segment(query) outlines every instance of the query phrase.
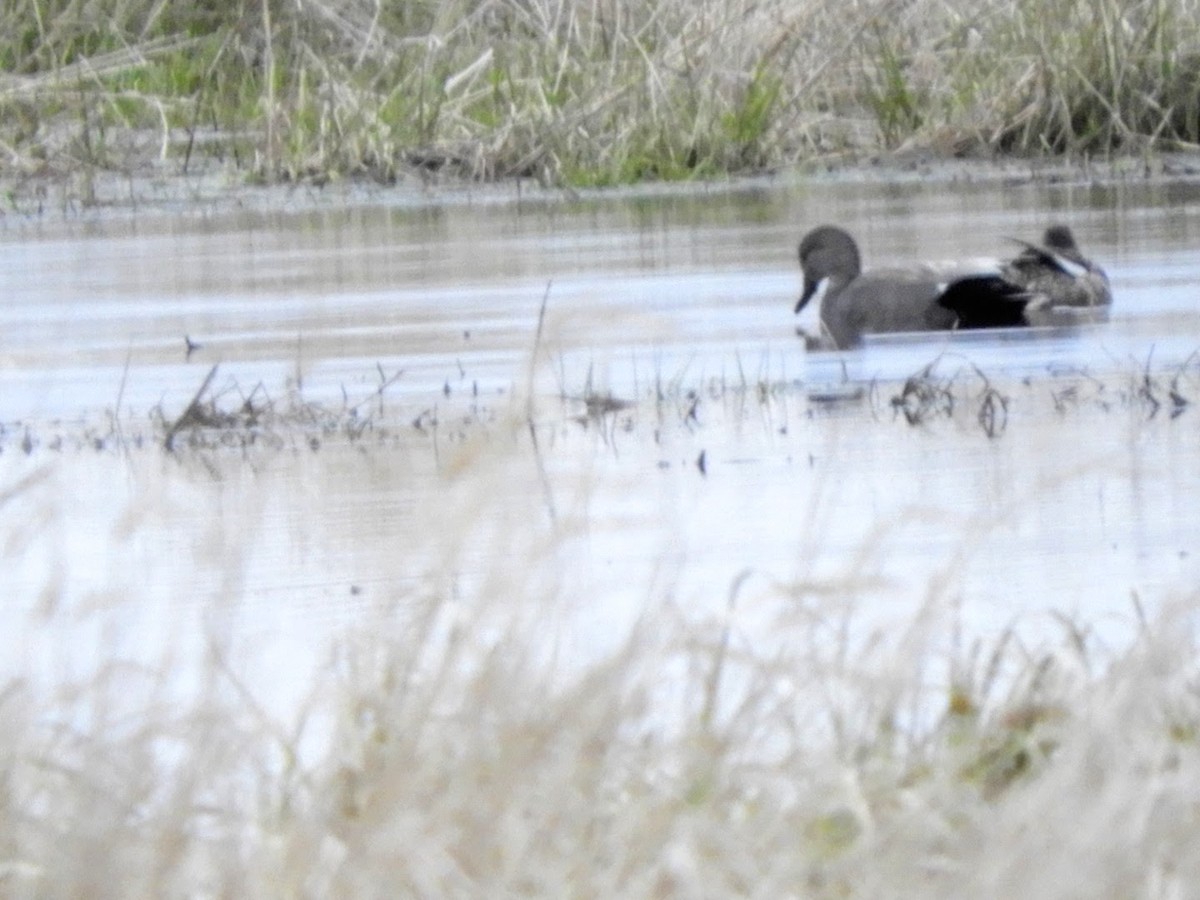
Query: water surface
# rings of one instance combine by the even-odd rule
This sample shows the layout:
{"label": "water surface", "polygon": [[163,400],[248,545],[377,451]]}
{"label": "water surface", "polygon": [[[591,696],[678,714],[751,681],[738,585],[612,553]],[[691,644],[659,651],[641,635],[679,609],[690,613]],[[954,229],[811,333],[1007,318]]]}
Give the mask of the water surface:
{"label": "water surface", "polygon": [[[88,661],[178,646],[180,632],[214,634],[275,662],[305,658],[368,611],[429,591],[539,591],[558,600],[542,612],[564,655],[585,657],[618,641],[633,620],[659,609],[719,618],[733,605],[753,641],[756,608],[849,609],[875,623],[906,622],[930,604],[984,632],[1058,615],[1126,628],[1134,606],[1187,596],[1200,575],[1193,535],[1200,533],[1200,458],[1194,408],[1153,412],[1138,390],[1148,369],[1164,401],[1172,372],[1191,403],[1199,401],[1200,186],[1192,185],[751,184],[689,191],[511,202],[325,204],[304,209],[108,214],[64,220],[7,220],[0,235],[0,489],[7,489],[3,584],[17,669],[87,668]],[[1111,324],[1059,335],[960,335],[876,342],[858,353],[807,356],[795,335],[796,241],[809,226],[836,221],[858,236],[868,264],[1006,253],[1005,236],[1034,238],[1052,221],[1070,223],[1085,251],[1108,269],[1116,301]],[[113,421],[125,437],[154,434],[146,419],[157,409],[168,420],[182,411],[214,364],[214,389],[227,398],[362,406],[373,441],[285,441],[285,449],[166,455],[148,442],[128,453],[113,449]],[[890,405],[906,377],[934,361],[959,401],[954,411],[913,427]],[[1008,402],[1002,426],[989,438],[976,413],[988,386]],[[830,404],[809,399],[815,389],[848,380],[863,388],[860,402]],[[611,395],[631,404],[590,418],[584,398]]]}

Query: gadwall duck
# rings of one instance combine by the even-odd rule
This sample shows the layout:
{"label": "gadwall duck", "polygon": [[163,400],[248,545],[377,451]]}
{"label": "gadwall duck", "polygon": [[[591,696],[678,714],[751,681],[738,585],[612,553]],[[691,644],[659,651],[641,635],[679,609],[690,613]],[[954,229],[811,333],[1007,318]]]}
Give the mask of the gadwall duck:
{"label": "gadwall duck", "polygon": [[952,284],[939,299],[939,304],[958,315],[960,328],[1067,325],[1107,321],[1112,303],[1110,283],[1104,270],[1082,255],[1070,229],[1064,225],[1054,225],[1047,229],[1040,245],[1014,239],[1023,249],[1018,255],[1000,265],[998,273],[971,277]]}
{"label": "gadwall duck", "polygon": [[863,272],[858,247],[849,233],[839,227],[826,225],[810,231],[799,244],[799,259],[804,277],[804,290],[795,307],[797,314],[807,305],[823,282],[827,284],[820,307],[821,345],[844,349],[858,345],[864,334],[952,329],[958,321],[957,312],[936,302],[946,289],[946,279],[931,268],[923,265]]}
{"label": "gadwall duck", "polygon": [[794,309],[798,314],[826,281],[820,313],[822,335],[816,346],[843,349],[857,346],[866,334],[1059,324],[1103,320],[1112,301],[1107,278],[1101,269],[1082,256],[1068,227],[1056,225],[1046,231],[1042,246],[1017,240],[1023,249],[1014,259],[987,265],[958,264],[942,266],[923,264],[862,272],[860,253],[852,237],[842,228],[825,225],[808,232],[799,245],[799,257],[804,276],[804,290]]}

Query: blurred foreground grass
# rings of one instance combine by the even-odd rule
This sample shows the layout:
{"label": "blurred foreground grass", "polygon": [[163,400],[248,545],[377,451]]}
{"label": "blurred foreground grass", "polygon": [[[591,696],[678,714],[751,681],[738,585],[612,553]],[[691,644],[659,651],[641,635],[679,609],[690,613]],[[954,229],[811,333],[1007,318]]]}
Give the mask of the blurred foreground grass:
{"label": "blurred foreground grass", "polygon": [[[308,477],[281,482],[237,452],[170,459],[144,449],[118,478],[79,475],[104,497],[125,496],[98,542],[110,546],[108,580],[72,601],[69,570],[89,565],[64,537],[63,517],[84,515],[70,468],[110,456],[5,457],[3,544],[7,563],[48,552],[52,577],[21,617],[29,635],[8,631],[27,672],[1,683],[0,882],[6,897],[203,896],[462,896],[1183,897],[1199,874],[1200,755],[1193,596],[1180,596],[1147,617],[1134,597],[1122,641],[1102,640],[1091,622],[1064,618],[1033,642],[1011,629],[985,637],[967,635],[944,585],[931,584],[899,627],[874,625],[855,588],[865,576],[855,569],[839,580],[777,580],[758,574],[714,586],[707,612],[673,604],[671,584],[647,586],[643,612],[624,623],[573,590],[570,547],[588,522],[548,521],[530,460],[474,440],[444,455],[436,480],[396,450],[320,454],[265,450],[259,459],[298,460]],[[269,620],[262,640],[245,624],[255,612],[246,579],[275,502],[287,505],[298,546],[311,542],[302,525],[338,500],[312,473],[340,480],[346,460],[367,487],[391,470],[435,482],[434,502],[418,507],[424,544],[384,531],[355,580],[372,598],[334,626],[310,673],[270,647],[283,625]],[[271,597],[266,615],[282,620],[291,600]],[[294,702],[272,700],[283,683]]]}
{"label": "blurred foreground grass", "polygon": [[364,176],[387,182],[409,172],[446,172],[479,180],[528,175],[555,184],[587,185],[715,176],[907,148],[940,155],[1140,153],[1158,149],[1194,149],[1200,142],[1200,20],[1195,0],[906,0],[768,0],[668,0],[662,3],[568,0],[461,0],[383,4],[365,1],[152,3],[147,0],[33,0],[0,10],[0,174],[74,176],[112,170],[135,174],[225,169],[266,181]]}

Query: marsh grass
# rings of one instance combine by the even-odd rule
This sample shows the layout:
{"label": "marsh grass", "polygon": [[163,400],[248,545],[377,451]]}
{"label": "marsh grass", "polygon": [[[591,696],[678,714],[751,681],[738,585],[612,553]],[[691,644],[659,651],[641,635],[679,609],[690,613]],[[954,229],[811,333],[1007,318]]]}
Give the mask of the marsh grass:
{"label": "marsh grass", "polygon": [[[215,364],[208,372],[192,398],[178,415],[169,418],[160,406],[151,412],[151,418],[165,451],[173,453],[185,445],[193,449],[227,447],[246,448],[260,442],[273,450],[294,447],[301,440],[315,451],[323,438],[335,437],[354,443],[373,437],[377,442],[388,438],[388,430],[376,418],[383,419],[385,394],[401,379],[403,372],[387,373],[381,366],[377,367],[379,386],[367,396],[352,401],[343,387],[343,401],[338,407],[307,400],[299,383],[289,382],[278,399],[261,382],[248,391],[234,379],[215,386],[219,368]],[[422,412],[413,422],[419,428],[427,416]]]}
{"label": "marsh grass", "polygon": [[[555,391],[538,401],[533,379],[525,387],[524,427],[535,437],[568,424],[594,430],[614,446],[617,434],[650,433],[657,443],[666,430],[703,431],[712,410],[722,422],[760,421],[766,429],[785,436],[792,422],[803,417],[867,414],[879,423],[898,422],[917,428],[933,428],[942,422],[978,430],[989,438],[1003,438],[1015,420],[1023,427],[1049,412],[1062,416],[1128,412],[1141,421],[1184,417],[1200,402],[1200,350],[1179,361],[1160,365],[1152,352],[1143,360],[1115,360],[1100,373],[1084,367],[1058,369],[1042,378],[993,377],[961,353],[941,353],[902,380],[816,385],[770,373],[766,359],[752,372],[739,357],[733,371],[712,375],[655,368],[644,384],[622,377],[623,390],[617,391],[589,366],[572,382],[560,357],[553,377]],[[437,452],[442,444],[462,446],[478,436],[505,431],[517,391],[503,391],[483,398],[477,391],[400,392],[405,372],[375,366],[375,388],[341,386],[339,401],[311,398],[299,381],[289,380],[280,388],[258,383],[248,385],[212,366],[189,399],[177,397],[143,412],[108,410],[97,420],[0,422],[0,453],[116,453],[156,446],[174,455],[198,451],[318,451],[326,442],[369,450],[404,444],[415,432]]]}
{"label": "marsh grass", "polygon": [[[497,441],[468,433],[439,468],[438,503],[419,510],[421,541],[380,534],[374,571],[356,571],[356,582],[384,586],[331,640],[284,709],[271,703],[271,680],[297,676],[256,660],[269,638],[240,646],[220,614],[236,620],[259,600],[242,595],[238,560],[259,522],[237,522],[238,508],[263,510],[270,480],[238,479],[246,447],[302,447],[314,424],[367,456],[281,453],[319,484],[321,465],[384,465],[389,448],[341,433],[350,421],[381,431],[412,413],[394,395],[400,375],[379,371],[377,388],[332,406],[240,387],[213,369],[161,419],[158,446],[215,460],[189,501],[212,504],[220,590],[200,617],[173,606],[174,639],[130,658],[102,639],[94,671],[75,661],[88,644],[76,631],[100,620],[100,636],[118,634],[155,605],[133,588],[91,593],[77,609],[53,583],[29,616],[26,650],[49,641],[53,663],[0,683],[2,893],[14,897],[166,895],[289,896],[782,896],[843,897],[1180,896],[1200,873],[1195,827],[1200,741],[1193,595],[1131,602],[1121,630],[1057,614],[1031,633],[1026,621],[981,637],[960,621],[961,598],[937,574],[886,627],[872,620],[870,558],[827,577],[745,571],[686,606],[669,579],[646,587],[640,614],[591,622],[596,598],[580,592],[572,544],[588,530],[586,486],[561,488],[557,515],[546,516],[524,436],[545,408],[512,409]],[[735,378],[662,374],[625,400],[592,377],[561,398],[591,426],[704,428],[711,404],[766,408],[793,400],[794,386],[771,385],[740,364]],[[1164,400],[1200,390],[1195,356],[1174,367],[1139,360],[1105,379],[1085,372],[1045,381],[1012,396],[1017,407],[1034,391],[1071,409],[1163,419]],[[44,459],[8,453],[0,498],[0,552],[10,555],[58,538],[57,514],[45,500],[60,471]],[[936,398],[916,427],[972,416],[992,385],[980,371],[943,356],[894,389],[898,396],[926,391]],[[150,495],[111,515],[134,545],[165,527],[154,477],[189,481],[190,466],[160,466],[144,454],[122,473]],[[184,553],[170,564],[181,601],[201,592]],[[866,427],[910,427],[901,414]],[[1019,421],[996,439],[1020,440]]]}
{"label": "marsh grass", "polygon": [[[952,599],[934,584],[901,627],[874,627],[857,604],[858,571],[837,582],[745,574],[713,587],[707,614],[671,603],[671,585],[648,588],[644,613],[617,633],[581,635],[572,653],[568,611],[586,607],[560,563],[580,522],[547,522],[533,496],[505,510],[496,490],[528,462],[476,452],[448,483],[440,508],[426,511],[429,547],[395,545],[377,560],[381,571],[421,572],[334,638],[296,710],[273,709],[239,655],[215,627],[191,677],[177,670],[187,655],[162,647],[162,667],[103,655],[97,671],[49,691],[31,678],[0,684],[4,894],[13,897],[168,895],[285,896],[777,896],[848,897],[1173,896],[1200,870],[1194,831],[1200,752],[1192,597],[1150,619],[1134,604],[1123,640],[1107,644],[1083,621],[1064,619],[1032,639],[1012,627],[989,639],[966,636]],[[40,611],[35,626],[69,633],[74,616],[126,623],[142,597],[89,598],[86,611]],[[26,527],[45,481],[15,480],[1,493],[7,532]],[[219,603],[236,613],[243,602],[232,576]],[[145,509],[131,519],[154,528]],[[194,686],[182,697],[175,678]]]}
{"label": "marsh grass", "polygon": [[265,181],[365,177],[387,182],[412,173],[488,179],[522,176],[557,184],[596,185],[722,175],[908,147],[940,153],[1104,154],[1200,145],[1200,22],[1194,0],[1024,0],[1016,5],[998,0],[877,0],[750,3],[740,0],[619,4],[608,0],[459,0],[380,5],[366,1],[179,5],[123,0],[87,5],[70,0],[9,4],[1,15],[0,143],[7,173],[87,177],[94,170],[187,172],[219,166]]}

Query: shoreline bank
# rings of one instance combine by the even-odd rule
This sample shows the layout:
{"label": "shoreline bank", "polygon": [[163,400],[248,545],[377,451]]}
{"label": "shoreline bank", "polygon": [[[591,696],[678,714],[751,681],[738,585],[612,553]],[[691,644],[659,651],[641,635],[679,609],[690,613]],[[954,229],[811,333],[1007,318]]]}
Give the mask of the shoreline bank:
{"label": "shoreline bank", "polygon": [[386,185],[364,178],[334,179],[322,182],[253,183],[244,172],[214,165],[199,173],[182,174],[149,164],[136,173],[78,171],[55,176],[0,176],[0,192],[6,200],[2,216],[43,221],[86,218],[111,214],[165,214],[210,213],[229,209],[298,210],[340,206],[386,206],[420,208],[443,205],[481,205],[558,202],[604,198],[640,198],[844,184],[946,185],[1041,184],[1111,185],[1125,183],[1175,183],[1200,181],[1199,153],[1160,153],[1104,159],[1022,158],[965,159],[895,154],[820,162],[757,174],[681,181],[646,181],[632,185],[580,188],[541,185],[535,179],[515,178],[481,181],[411,172]]}

